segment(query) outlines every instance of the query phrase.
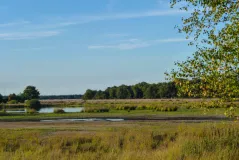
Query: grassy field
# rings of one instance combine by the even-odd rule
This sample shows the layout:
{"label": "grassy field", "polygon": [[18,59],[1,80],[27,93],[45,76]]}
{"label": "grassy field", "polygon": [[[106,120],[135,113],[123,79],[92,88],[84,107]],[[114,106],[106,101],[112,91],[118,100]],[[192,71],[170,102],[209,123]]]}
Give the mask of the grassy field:
{"label": "grassy field", "polygon": [[66,123],[21,122],[0,122],[0,159],[16,160],[20,159],[29,160],[35,159],[54,160],[103,160],[107,159],[138,160],[153,160],[157,159],[162,160],[174,160],[178,159],[183,160],[197,159],[208,160],[215,160],[219,159],[226,160],[230,159],[235,160],[239,157],[239,124],[236,122],[198,123],[183,123],[163,122],[133,121],[131,122],[88,122]]}
{"label": "grassy field", "polygon": [[[34,159],[41,160],[103,160],[107,159],[111,160],[153,160],[157,159],[162,160],[213,160],[219,159],[226,160],[230,159],[235,160],[239,157],[239,123],[234,119],[228,119],[223,115],[227,109],[227,104],[220,106],[210,101],[183,99],[174,99],[172,100],[108,100],[84,101],[80,100],[42,101],[43,106],[65,107],[72,106],[85,108],[87,112],[75,113],[12,113],[0,112],[0,159],[17,160],[30,160]],[[122,118],[126,121],[118,122],[99,121],[93,122],[69,122],[65,121],[47,122],[40,122],[40,120],[69,119],[71,118]],[[235,113],[239,114],[239,108],[237,108]],[[18,107],[8,106],[8,109]],[[234,103],[237,107],[238,102]]]}
{"label": "grassy field", "polygon": [[[48,119],[58,119],[65,118],[63,119],[76,118],[122,118],[131,120],[136,119],[142,120],[143,119],[153,119],[172,118],[176,118],[185,117],[183,118],[192,117],[206,117],[219,117],[226,118],[223,113],[227,110],[224,108],[209,109],[207,110],[193,108],[195,109],[182,109],[184,108],[180,109],[175,112],[166,112],[147,110],[134,110],[129,112],[125,110],[111,110],[108,112],[100,113],[96,112],[92,113],[88,113],[84,112],[80,113],[64,113],[60,114],[54,113],[37,113],[33,114],[15,113],[0,113],[0,121],[32,121]],[[239,109],[236,109],[237,113],[239,112]]]}
{"label": "grassy field", "polygon": [[[0,121],[32,121],[48,119],[73,118],[114,118],[137,119],[158,119],[166,117],[223,117],[225,118],[224,114],[227,110],[227,104],[221,106],[215,103],[215,100],[210,99],[203,101],[200,99],[145,99],[139,100],[91,100],[87,101],[79,100],[45,100],[41,101],[43,108],[47,106],[60,108],[65,107],[84,107],[85,112],[79,113],[41,113],[28,114],[22,113],[10,113],[0,112]],[[14,109],[24,107],[23,104],[17,104],[17,106],[11,105],[4,106],[2,103],[2,109]],[[236,110],[235,109],[236,116],[238,116],[239,110],[238,106],[239,106],[238,102],[235,102]]]}

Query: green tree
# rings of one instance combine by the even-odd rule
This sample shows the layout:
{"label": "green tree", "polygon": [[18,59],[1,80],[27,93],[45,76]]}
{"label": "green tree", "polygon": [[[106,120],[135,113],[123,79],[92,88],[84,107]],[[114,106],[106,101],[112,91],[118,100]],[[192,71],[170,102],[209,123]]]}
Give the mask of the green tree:
{"label": "green tree", "polygon": [[156,98],[157,94],[157,89],[156,85],[150,85],[146,90],[144,96],[144,98],[151,99],[152,99]]}
{"label": "green tree", "polygon": [[[179,95],[187,94],[190,97],[219,97],[220,101],[217,103],[223,103],[223,101],[233,101],[235,97],[239,95],[239,83],[238,79],[239,73],[239,24],[238,26],[239,18],[239,0],[219,0],[215,1],[201,0],[202,1],[194,0],[171,0],[173,6],[181,2],[186,5],[180,9],[187,11],[192,11],[191,16],[183,19],[183,26],[178,28],[180,32],[185,32],[188,38],[193,36],[194,40],[189,44],[191,45],[195,44],[197,48],[196,52],[184,62],[177,62],[176,65],[178,69],[172,71],[170,75],[168,73],[169,78],[175,82],[179,87]],[[192,83],[193,80],[197,80],[197,83]],[[234,109],[231,106],[230,110]]]}
{"label": "green tree", "polygon": [[17,101],[23,103],[25,100],[24,94],[21,93],[17,95]]}
{"label": "green tree", "polygon": [[135,85],[140,88],[143,93],[143,97],[141,98],[145,97],[145,93],[150,84],[149,84],[145,82],[142,82]]}
{"label": "green tree", "polygon": [[109,95],[110,87],[109,87],[104,91],[105,99],[109,99],[110,93]]}
{"label": "green tree", "polygon": [[117,91],[117,87],[115,86],[110,88],[109,89],[109,98],[112,99],[116,99],[117,97],[116,93]]}
{"label": "green tree", "polygon": [[40,95],[40,93],[36,88],[35,86],[27,86],[23,92],[23,93],[25,100],[38,99]]}
{"label": "green tree", "polygon": [[16,100],[17,102],[17,98],[16,94],[12,93],[14,94],[9,94],[8,99],[8,101]]}
{"label": "green tree", "polygon": [[25,107],[28,109],[33,109],[37,111],[39,111],[41,108],[41,104],[39,100],[35,99],[30,99],[32,100],[27,100],[25,103]]}
{"label": "green tree", "polygon": [[170,82],[166,83],[161,83],[157,84],[157,89],[158,87],[157,94],[157,98],[172,98],[177,96],[177,89],[174,83]]}
{"label": "green tree", "polygon": [[96,93],[96,91],[88,89],[85,93],[83,97],[83,99],[87,100],[92,99],[95,97]]}
{"label": "green tree", "polygon": [[133,97],[133,98],[138,99],[143,98],[143,92],[139,86],[138,85],[134,85],[133,87],[132,85]]}
{"label": "green tree", "polygon": [[106,99],[106,95],[105,92],[104,92],[100,90],[98,91],[97,91],[94,97],[94,99]]}
{"label": "green tree", "polygon": [[124,85],[122,85],[118,87],[116,91],[116,95],[118,99],[130,99],[132,97],[131,94],[130,89],[129,91],[128,86]]}
{"label": "green tree", "polygon": [[3,97],[0,93],[0,103],[4,102],[3,101]]}

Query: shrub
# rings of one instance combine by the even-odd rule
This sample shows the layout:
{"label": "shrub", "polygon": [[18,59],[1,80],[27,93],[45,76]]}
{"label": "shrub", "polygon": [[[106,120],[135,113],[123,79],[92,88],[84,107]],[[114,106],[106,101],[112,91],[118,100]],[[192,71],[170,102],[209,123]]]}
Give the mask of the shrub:
{"label": "shrub", "polygon": [[29,109],[33,109],[37,111],[39,111],[41,109],[41,105],[40,101],[36,99],[31,99],[33,100],[27,100],[25,103],[25,107]]}
{"label": "shrub", "polygon": [[137,110],[144,110],[148,108],[144,105],[141,105],[137,107]]}
{"label": "shrub", "polygon": [[31,109],[29,108],[25,111],[29,114],[35,114],[37,111],[35,109]]}
{"label": "shrub", "polygon": [[10,100],[10,101],[6,103],[10,104],[17,104],[18,103],[17,100]]}
{"label": "shrub", "polygon": [[132,110],[136,110],[137,106],[124,106],[124,110],[129,110],[127,111],[131,110],[130,111]]}
{"label": "shrub", "polygon": [[100,108],[102,109],[98,109],[97,112],[109,112],[109,109],[107,108]]}
{"label": "shrub", "polygon": [[108,108],[104,108],[92,107],[88,107],[84,109],[84,112],[90,113],[99,112],[109,112],[110,109]]}
{"label": "shrub", "polygon": [[64,113],[66,112],[62,109],[54,109],[54,113]]}

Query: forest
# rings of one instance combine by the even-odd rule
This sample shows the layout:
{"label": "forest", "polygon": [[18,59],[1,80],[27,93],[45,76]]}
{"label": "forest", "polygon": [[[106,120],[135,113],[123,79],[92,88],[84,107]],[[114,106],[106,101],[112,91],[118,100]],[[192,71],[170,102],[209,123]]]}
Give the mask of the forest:
{"label": "forest", "polygon": [[174,82],[166,82],[154,84],[150,84],[145,82],[142,82],[134,85],[124,85],[109,87],[105,90],[104,91],[100,90],[94,90],[88,89],[85,93],[83,97],[83,99],[87,100],[92,99],[144,99],[149,99],[168,98],[173,98],[177,97],[177,88]]}

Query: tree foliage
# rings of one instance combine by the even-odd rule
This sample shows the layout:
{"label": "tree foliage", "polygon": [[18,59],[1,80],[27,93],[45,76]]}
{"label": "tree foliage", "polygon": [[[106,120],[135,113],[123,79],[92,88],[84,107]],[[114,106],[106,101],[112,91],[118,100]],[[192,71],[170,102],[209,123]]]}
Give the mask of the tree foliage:
{"label": "tree foliage", "polygon": [[40,93],[36,88],[35,86],[27,86],[23,92],[23,93],[25,100],[38,99],[39,99]]}
{"label": "tree foliage", "polygon": [[4,102],[3,101],[3,97],[0,93],[0,103]]}
{"label": "tree foliage", "polygon": [[8,101],[17,100],[17,95],[13,93],[14,94],[9,94],[8,99]]}
{"label": "tree foliage", "polygon": [[27,100],[25,103],[25,107],[29,109],[33,109],[37,111],[39,111],[41,108],[41,104],[39,100],[35,99],[30,99],[32,100]]}
{"label": "tree foliage", "polygon": [[125,85],[109,87],[104,91],[98,90],[100,91],[92,90],[88,89],[84,95],[84,99],[139,99],[146,98],[150,99],[157,98],[171,98],[176,97],[177,93],[177,89],[174,83],[168,82],[170,83],[165,83],[151,84],[144,82],[142,82],[135,85],[131,85],[129,86]]}
{"label": "tree foliage", "polygon": [[72,95],[42,95],[38,98],[44,100],[45,99],[49,100],[50,99],[81,99],[82,97],[82,95],[80,94],[76,94]]}
{"label": "tree foliage", "polygon": [[96,95],[96,91],[88,89],[85,93],[83,97],[83,99],[88,100],[89,99],[93,99],[95,96]]}
{"label": "tree foliage", "polygon": [[[195,39],[188,45],[196,45],[197,51],[184,62],[176,62],[177,70],[173,70],[170,74],[166,73],[172,81],[179,85],[179,95],[187,95],[190,97],[213,97],[220,98],[221,101],[233,101],[239,94],[239,22],[239,0],[200,0],[202,1],[194,0],[171,0],[172,6],[174,6],[182,2],[184,5],[181,9],[192,13],[190,16],[182,19],[184,24],[181,26],[177,26],[180,32],[186,33],[187,38],[192,37]],[[192,83],[193,81],[197,81],[197,83]]]}

